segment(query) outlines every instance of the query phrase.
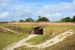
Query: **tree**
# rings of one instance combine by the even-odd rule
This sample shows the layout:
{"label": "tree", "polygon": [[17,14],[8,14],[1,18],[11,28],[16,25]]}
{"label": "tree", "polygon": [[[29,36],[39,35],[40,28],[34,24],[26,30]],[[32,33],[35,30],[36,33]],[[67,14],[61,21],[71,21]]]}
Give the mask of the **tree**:
{"label": "tree", "polygon": [[70,22],[71,21],[70,17],[66,17],[65,20],[65,22]]}
{"label": "tree", "polygon": [[24,20],[20,20],[20,22],[24,22]]}
{"label": "tree", "polygon": [[71,18],[69,17],[65,17],[67,18],[62,18],[61,21],[64,22],[71,22]]}
{"label": "tree", "polygon": [[48,18],[39,16],[38,20],[36,21],[45,21],[46,22],[50,20]]}
{"label": "tree", "polygon": [[31,18],[28,18],[24,21],[30,22],[35,21]]}
{"label": "tree", "polygon": [[65,18],[63,18],[59,21],[61,22],[65,22]]}
{"label": "tree", "polygon": [[73,22],[75,22],[75,16],[72,16],[74,17],[70,20]]}

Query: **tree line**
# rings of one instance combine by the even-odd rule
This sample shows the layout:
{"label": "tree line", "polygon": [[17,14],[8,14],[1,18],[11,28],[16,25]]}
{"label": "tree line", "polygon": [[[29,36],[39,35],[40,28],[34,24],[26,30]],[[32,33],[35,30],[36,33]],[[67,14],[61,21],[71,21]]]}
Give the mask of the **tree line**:
{"label": "tree line", "polygon": [[66,17],[61,19],[60,22],[75,22],[75,16],[71,17],[73,18],[69,17]]}
{"label": "tree line", "polygon": [[[39,18],[35,20],[31,18],[26,18],[25,20],[21,20],[18,22],[42,22],[40,21],[49,22],[50,20],[48,18],[40,16],[37,17]],[[57,22],[75,22],[75,17],[74,15],[71,19],[71,17],[67,17],[63,18]]]}
{"label": "tree line", "polygon": [[24,20],[20,20],[20,22],[41,22],[39,21],[49,22],[49,19],[48,18],[39,16],[37,20],[35,20],[31,18],[27,18]]}

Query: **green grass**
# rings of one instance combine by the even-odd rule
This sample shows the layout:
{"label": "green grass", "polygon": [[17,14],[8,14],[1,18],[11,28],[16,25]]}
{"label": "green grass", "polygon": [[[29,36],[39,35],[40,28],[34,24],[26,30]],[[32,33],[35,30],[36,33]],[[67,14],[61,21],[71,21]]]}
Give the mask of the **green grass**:
{"label": "green grass", "polygon": [[22,34],[20,35],[14,34],[10,32],[2,33],[0,31],[0,49],[1,49],[7,45],[17,41],[25,37],[27,37],[27,35],[26,34]]}
{"label": "green grass", "polygon": [[[25,37],[27,37],[28,35],[29,30],[33,29],[34,27],[36,27],[36,25],[25,25],[25,24],[0,24],[0,26],[2,26],[2,27],[7,27],[8,28],[21,33],[19,35],[7,31],[7,32],[0,32],[0,50],[2,50],[2,48],[3,48],[9,44],[13,43],[13,42],[17,41]],[[35,45],[35,44],[39,44],[46,41],[46,40],[50,39],[56,35],[58,35],[60,33],[64,32],[65,31],[70,29],[74,29],[75,30],[75,26],[55,26],[55,25],[51,25],[49,26],[49,25],[44,28],[44,35],[39,35],[27,41],[27,42]],[[75,41],[73,41],[74,40],[74,37],[75,35],[73,35],[69,42],[67,43],[68,40],[66,40],[58,44],[52,46],[54,46],[48,47],[43,50],[61,50],[65,47],[71,42],[71,43],[73,45]],[[15,50],[40,50],[36,48],[30,48],[26,46],[23,46],[15,49]],[[27,30],[28,32],[26,32],[22,30]],[[60,47],[61,45],[63,45],[63,47]],[[73,41],[72,43],[71,41]],[[60,47],[60,49],[58,49]],[[64,50],[66,50],[65,48]],[[67,44],[65,45],[65,44]],[[14,28],[14,29],[13,28]],[[72,40],[73,39],[73,40]]]}
{"label": "green grass", "polygon": [[[24,38],[28,36],[28,33],[24,33],[26,32],[22,33],[22,31],[20,34],[16,34],[8,31],[3,30],[5,29],[0,28],[0,50],[2,50],[2,48],[3,48],[9,44],[10,44],[19,40]],[[0,27],[3,27],[3,25],[0,25]]]}
{"label": "green grass", "polygon": [[31,25],[27,25],[19,24],[4,24],[0,26],[5,27],[17,32],[22,33],[27,32],[25,33],[30,33],[35,26]]}
{"label": "green grass", "polygon": [[43,42],[47,40],[49,37],[48,37],[44,35],[39,35],[35,37],[27,41],[27,42],[32,44],[35,45]]}
{"label": "green grass", "polygon": [[2,24],[2,26],[7,27],[9,28],[14,27],[22,29],[28,29],[26,30],[31,29],[35,27],[35,25],[31,25],[19,24]]}

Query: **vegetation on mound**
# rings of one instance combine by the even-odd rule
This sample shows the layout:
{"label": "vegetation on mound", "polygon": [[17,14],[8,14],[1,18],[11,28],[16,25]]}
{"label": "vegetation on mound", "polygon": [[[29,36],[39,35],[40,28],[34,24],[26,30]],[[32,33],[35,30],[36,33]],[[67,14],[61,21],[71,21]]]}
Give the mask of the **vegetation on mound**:
{"label": "vegetation on mound", "polygon": [[36,37],[31,39],[26,42],[28,42],[35,45],[36,44],[38,44],[44,42],[49,39],[50,39],[55,36],[58,35],[58,34],[63,32],[72,28],[72,26],[49,26],[45,28],[44,29],[44,35],[42,35],[36,36]]}
{"label": "vegetation on mound", "polygon": [[[62,32],[68,30],[68,29],[72,29],[75,30],[75,26],[49,26],[44,29],[45,31],[49,31],[49,30],[55,30],[55,31],[53,31],[55,35],[51,35],[51,34],[49,34],[49,32],[45,33],[45,35],[40,35],[40,36],[35,37],[29,40],[29,41],[26,41],[30,43],[35,45],[35,44],[38,44],[43,42],[51,38],[51,37],[54,37],[54,36]],[[75,35],[73,35],[65,39],[64,41],[57,44],[43,49],[43,50],[69,50],[69,49],[72,50],[75,49],[75,44],[74,44],[75,43],[74,37],[75,38]],[[33,48],[31,47],[30,48],[26,46],[23,46],[15,49],[15,50],[24,50],[27,49],[27,50],[41,50],[37,48]],[[48,38],[48,37],[50,37]],[[75,33],[75,32],[74,32]],[[71,48],[71,49],[70,48]]]}

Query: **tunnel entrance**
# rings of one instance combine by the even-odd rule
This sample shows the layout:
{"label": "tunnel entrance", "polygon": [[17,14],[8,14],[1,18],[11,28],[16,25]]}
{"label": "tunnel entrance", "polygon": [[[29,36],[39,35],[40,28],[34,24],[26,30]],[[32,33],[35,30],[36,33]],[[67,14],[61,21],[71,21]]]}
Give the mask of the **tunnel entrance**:
{"label": "tunnel entrance", "polygon": [[38,34],[42,35],[43,33],[43,28],[39,26],[34,28],[33,29],[31,33],[32,34]]}

